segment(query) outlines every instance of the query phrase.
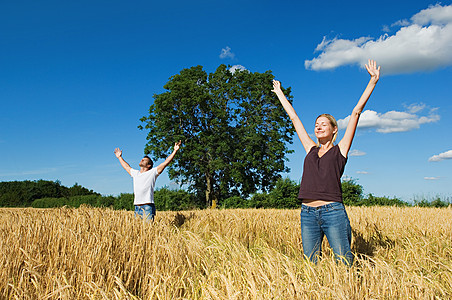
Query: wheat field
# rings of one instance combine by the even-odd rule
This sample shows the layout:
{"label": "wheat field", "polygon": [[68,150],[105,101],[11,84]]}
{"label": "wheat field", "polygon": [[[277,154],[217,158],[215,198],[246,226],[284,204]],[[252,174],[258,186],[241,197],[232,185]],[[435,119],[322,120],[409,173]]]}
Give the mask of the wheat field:
{"label": "wheat field", "polygon": [[354,265],[350,268],[336,263],[324,240],[324,257],[318,265],[303,260],[300,231],[299,210],[248,209],[244,210],[206,210],[178,212],[158,212],[154,223],[148,223],[134,217],[133,212],[83,207],[77,209],[66,208],[41,210],[37,209],[0,209],[0,298],[5,299],[452,299],[452,209],[376,207],[347,207],[354,235],[352,248],[356,256]]}

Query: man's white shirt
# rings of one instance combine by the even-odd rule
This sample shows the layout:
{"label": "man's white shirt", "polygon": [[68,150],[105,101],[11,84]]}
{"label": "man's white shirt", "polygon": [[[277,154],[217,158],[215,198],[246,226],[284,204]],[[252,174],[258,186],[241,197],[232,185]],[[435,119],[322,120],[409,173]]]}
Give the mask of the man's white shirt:
{"label": "man's white shirt", "polygon": [[134,197],[134,205],[138,205],[150,203],[154,203],[154,189],[156,180],[159,175],[156,167],[140,174],[140,171],[132,168],[130,170],[130,174],[133,179]]}

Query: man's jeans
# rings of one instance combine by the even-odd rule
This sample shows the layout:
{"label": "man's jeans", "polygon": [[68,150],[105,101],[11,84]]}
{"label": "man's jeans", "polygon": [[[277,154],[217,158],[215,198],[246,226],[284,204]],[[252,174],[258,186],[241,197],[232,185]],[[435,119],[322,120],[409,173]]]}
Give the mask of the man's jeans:
{"label": "man's jeans", "polygon": [[146,220],[153,221],[155,216],[156,212],[155,204],[153,203],[149,204],[141,205],[135,205],[135,216],[139,216],[144,219]]}
{"label": "man's jeans", "polygon": [[322,250],[321,248],[324,235],[326,235],[328,241],[335,255],[336,259],[342,261],[346,264],[351,266],[353,262],[353,255],[351,252],[351,229],[349,219],[344,207],[343,203],[338,202],[335,202],[318,207],[311,207],[302,204],[301,211],[301,226],[302,244],[304,253],[312,262],[316,263],[321,255]]}

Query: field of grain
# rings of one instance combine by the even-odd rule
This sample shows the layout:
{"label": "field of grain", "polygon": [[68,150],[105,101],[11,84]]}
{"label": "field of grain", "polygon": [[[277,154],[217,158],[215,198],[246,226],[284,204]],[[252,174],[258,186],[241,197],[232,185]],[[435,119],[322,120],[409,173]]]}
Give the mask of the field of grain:
{"label": "field of grain", "polygon": [[183,212],[158,212],[155,223],[147,223],[133,217],[133,212],[83,207],[78,209],[0,209],[0,298],[5,299],[448,299],[452,298],[452,209],[373,207],[347,207],[355,238],[352,247],[356,256],[355,263],[351,268],[335,263],[325,241],[324,258],[317,266],[303,260],[299,223],[299,210],[210,210]]}

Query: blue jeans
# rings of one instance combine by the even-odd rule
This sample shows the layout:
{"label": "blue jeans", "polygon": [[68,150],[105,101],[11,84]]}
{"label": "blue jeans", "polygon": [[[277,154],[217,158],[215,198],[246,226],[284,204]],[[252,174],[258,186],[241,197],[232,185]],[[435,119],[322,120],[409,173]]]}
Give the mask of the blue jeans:
{"label": "blue jeans", "polygon": [[135,205],[135,216],[139,216],[144,219],[147,220],[154,220],[154,215],[155,217],[156,211],[155,204],[153,203],[149,204],[141,205]]}
{"label": "blue jeans", "polygon": [[353,261],[353,256],[351,252],[351,229],[349,219],[344,207],[343,203],[338,202],[335,202],[318,207],[311,207],[302,204],[301,211],[301,226],[302,244],[304,253],[312,262],[316,263],[322,252],[322,241],[325,234],[332,249],[337,260],[343,261],[346,265],[352,265]]}

